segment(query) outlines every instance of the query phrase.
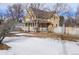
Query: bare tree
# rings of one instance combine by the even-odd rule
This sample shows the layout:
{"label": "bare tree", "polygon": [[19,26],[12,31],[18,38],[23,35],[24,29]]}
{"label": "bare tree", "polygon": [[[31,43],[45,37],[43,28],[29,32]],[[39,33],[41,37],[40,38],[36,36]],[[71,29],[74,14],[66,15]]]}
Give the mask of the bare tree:
{"label": "bare tree", "polygon": [[79,5],[78,3],[76,14],[79,15]]}
{"label": "bare tree", "polygon": [[[14,6],[9,6],[8,8],[7,15],[10,15],[8,20],[6,22],[2,22],[4,23],[0,25],[0,43],[1,45],[4,38],[5,38],[8,33],[12,30],[16,22],[16,18],[18,21],[19,17],[20,12],[21,12],[23,11],[19,10],[21,8],[19,4],[18,6],[16,5],[12,5]],[[2,15],[1,18],[2,20]],[[11,17],[11,18],[10,19],[10,17]],[[3,18],[3,20],[4,20],[4,19]]]}
{"label": "bare tree", "polygon": [[77,24],[78,27],[79,25],[79,5],[78,5],[75,17],[75,28]]}
{"label": "bare tree", "polygon": [[[68,4],[64,3],[56,3],[53,8],[53,10],[55,10],[57,14],[63,14],[61,15],[69,14],[70,10],[71,12],[71,8]],[[65,29],[65,20],[64,18],[63,29]],[[67,16],[69,17],[70,15]]]}
{"label": "bare tree", "polygon": [[[61,12],[64,16],[65,13],[69,13],[70,12],[70,8],[72,8],[66,4],[62,3],[57,3],[53,6],[53,9],[57,14],[61,14]],[[61,37],[62,49],[64,54],[67,54],[67,52],[64,39],[63,36]],[[65,32],[65,19],[63,17],[64,20],[62,26],[63,24],[63,34],[67,34]],[[61,18],[60,19],[61,21]]]}
{"label": "bare tree", "polygon": [[14,5],[9,5],[8,7],[7,14],[10,16],[8,18],[12,20],[13,20],[14,23],[17,23],[11,26],[14,28],[15,28],[15,26],[19,21],[20,23],[20,18],[21,20],[22,18],[21,23],[24,18],[24,12],[23,5],[21,4],[12,4]]}
{"label": "bare tree", "polygon": [[32,15],[29,13],[29,8],[33,8],[45,10],[44,6],[46,5],[43,3],[44,4],[40,3],[27,3],[26,6],[26,10],[27,14],[29,14],[31,20]]}
{"label": "bare tree", "polygon": [[5,38],[7,34],[11,31],[12,25],[14,24],[13,20],[10,19],[8,20],[1,25],[0,26],[0,43],[1,45],[4,38]]}
{"label": "bare tree", "polygon": [[68,12],[70,9],[71,8],[68,4],[64,3],[56,3],[55,5],[54,3],[53,10],[57,11],[55,12],[58,13],[62,13],[60,12],[64,13]]}
{"label": "bare tree", "polygon": [[[37,3],[29,3],[31,4],[26,4],[26,9],[27,13],[30,17],[30,19],[31,19],[33,15],[31,13],[30,15],[29,8],[33,8],[45,10],[44,9],[45,4]],[[36,23],[37,25],[36,24],[37,29],[36,27],[36,32],[40,31],[39,30],[38,23],[39,23],[37,19]],[[30,30],[30,27],[28,27],[28,30]]]}
{"label": "bare tree", "polygon": [[23,16],[24,11],[22,7],[22,4],[13,4],[12,6],[8,6],[9,11],[8,9],[8,11],[12,18],[13,19],[19,21],[20,16],[22,15]]}

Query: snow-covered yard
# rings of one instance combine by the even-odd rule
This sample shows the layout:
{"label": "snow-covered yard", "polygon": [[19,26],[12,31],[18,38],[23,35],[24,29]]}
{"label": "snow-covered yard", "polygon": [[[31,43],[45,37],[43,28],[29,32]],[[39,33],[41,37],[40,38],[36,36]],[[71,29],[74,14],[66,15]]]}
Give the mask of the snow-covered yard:
{"label": "snow-covered yard", "polygon": [[[19,54],[24,55],[30,54],[34,55],[45,54],[46,55],[51,54],[55,55],[56,54],[60,54],[58,55],[64,54],[63,46],[61,42],[61,40],[55,40],[55,38],[53,39],[47,38],[43,38],[31,37],[27,37],[22,36],[18,37],[6,37],[3,42],[4,43],[12,47],[13,48],[11,48],[8,50],[0,50],[0,54],[3,55],[21,55]],[[66,41],[64,45],[65,45],[66,50],[66,54],[79,54],[79,47],[76,42],[74,42]],[[21,36],[21,33],[20,34]]]}

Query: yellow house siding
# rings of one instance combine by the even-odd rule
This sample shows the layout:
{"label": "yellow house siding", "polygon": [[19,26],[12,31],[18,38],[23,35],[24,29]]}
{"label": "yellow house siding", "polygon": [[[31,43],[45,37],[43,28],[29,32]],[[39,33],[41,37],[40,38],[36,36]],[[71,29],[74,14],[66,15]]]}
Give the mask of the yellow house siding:
{"label": "yellow house siding", "polygon": [[53,27],[58,27],[59,25],[59,20],[60,20],[59,16],[55,16],[51,18],[51,22],[53,25]]}

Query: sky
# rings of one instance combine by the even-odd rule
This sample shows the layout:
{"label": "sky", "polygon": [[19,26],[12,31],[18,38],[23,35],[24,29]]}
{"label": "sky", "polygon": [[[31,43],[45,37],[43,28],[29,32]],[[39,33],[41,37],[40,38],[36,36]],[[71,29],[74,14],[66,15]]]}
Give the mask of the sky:
{"label": "sky", "polygon": [[[0,6],[0,13],[5,14],[3,13],[7,13],[6,12],[8,5],[13,5],[9,3],[1,3]],[[71,10],[70,14],[75,14],[78,4],[76,3],[68,3],[68,5],[72,8],[72,12]],[[46,5],[49,6],[47,7],[51,8],[51,4],[50,3]]]}
{"label": "sky", "polygon": [[72,7],[73,11],[76,11],[78,4],[79,3],[70,3],[69,5]]}

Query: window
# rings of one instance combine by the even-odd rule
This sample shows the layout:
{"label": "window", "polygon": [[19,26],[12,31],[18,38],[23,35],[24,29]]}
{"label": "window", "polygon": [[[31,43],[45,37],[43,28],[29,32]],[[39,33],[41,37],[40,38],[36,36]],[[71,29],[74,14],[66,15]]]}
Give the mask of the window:
{"label": "window", "polygon": [[56,26],[57,28],[57,23]]}
{"label": "window", "polygon": [[53,28],[53,23],[52,26]]}
{"label": "window", "polygon": [[27,23],[24,24],[27,26]]}

